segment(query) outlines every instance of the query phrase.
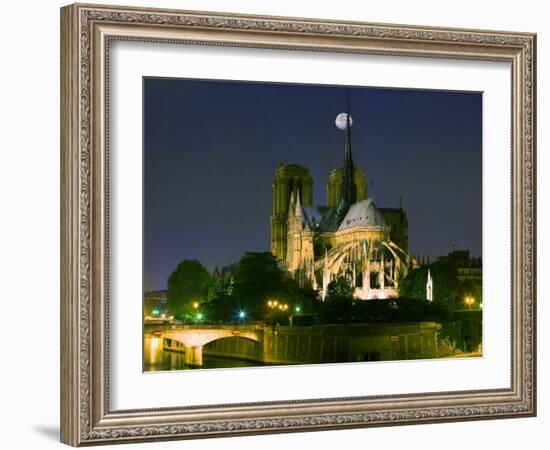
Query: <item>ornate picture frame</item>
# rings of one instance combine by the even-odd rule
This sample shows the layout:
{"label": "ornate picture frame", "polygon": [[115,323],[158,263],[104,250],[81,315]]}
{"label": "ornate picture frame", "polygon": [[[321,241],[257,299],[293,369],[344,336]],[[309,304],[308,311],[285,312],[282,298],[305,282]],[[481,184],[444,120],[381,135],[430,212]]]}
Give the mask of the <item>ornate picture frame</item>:
{"label": "ornate picture frame", "polygon": [[[304,431],[532,416],[536,415],[536,96],[536,35],[528,33],[407,26],[218,13],[74,4],[61,8],[61,441],[73,446],[145,441]],[[255,48],[486,61],[503,61],[511,64],[512,134],[511,215],[512,277],[510,387],[469,391],[410,393],[400,395],[303,400],[117,411],[109,407],[109,266],[109,196],[109,152],[108,69],[110,44],[117,40]]]}

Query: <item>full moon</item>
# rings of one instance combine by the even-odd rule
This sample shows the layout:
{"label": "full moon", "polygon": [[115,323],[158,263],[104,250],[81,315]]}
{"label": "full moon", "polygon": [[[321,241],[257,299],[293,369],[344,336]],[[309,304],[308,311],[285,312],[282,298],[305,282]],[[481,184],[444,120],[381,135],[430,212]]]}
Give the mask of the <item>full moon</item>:
{"label": "full moon", "polygon": [[[345,130],[347,126],[347,120],[348,114],[344,112],[343,112],[339,114],[338,114],[335,120],[335,124],[337,128],[341,130]],[[350,127],[352,126],[353,122],[351,115],[349,118]]]}

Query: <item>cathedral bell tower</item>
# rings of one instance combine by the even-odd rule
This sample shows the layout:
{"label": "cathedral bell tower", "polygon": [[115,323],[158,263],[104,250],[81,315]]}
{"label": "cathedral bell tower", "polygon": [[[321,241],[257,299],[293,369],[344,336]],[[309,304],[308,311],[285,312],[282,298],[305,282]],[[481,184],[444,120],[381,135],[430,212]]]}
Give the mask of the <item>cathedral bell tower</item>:
{"label": "cathedral bell tower", "polygon": [[273,185],[273,206],[271,218],[271,251],[279,261],[283,261],[287,253],[287,224],[290,201],[292,192],[299,192],[300,198],[300,203],[305,206],[311,206],[313,203],[313,181],[308,169],[295,164],[281,165],[276,169]]}
{"label": "cathedral bell tower", "polygon": [[[343,178],[343,169],[340,167],[332,170],[329,175],[329,179],[327,185],[327,206],[334,208],[337,207],[342,196]],[[368,198],[368,193],[367,182],[365,174],[361,168],[355,166],[355,174],[354,178],[356,191],[357,202],[364,200]]]}

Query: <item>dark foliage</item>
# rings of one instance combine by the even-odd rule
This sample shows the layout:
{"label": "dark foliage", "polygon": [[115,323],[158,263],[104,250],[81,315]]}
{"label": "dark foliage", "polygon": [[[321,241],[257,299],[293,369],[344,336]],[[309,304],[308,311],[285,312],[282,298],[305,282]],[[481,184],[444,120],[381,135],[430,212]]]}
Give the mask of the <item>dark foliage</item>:
{"label": "dark foliage", "polygon": [[196,260],[183,260],[172,273],[168,280],[168,285],[167,304],[169,312],[179,319],[183,319],[185,315],[190,313],[192,309],[192,305],[194,301],[202,302],[205,298],[212,281],[210,274],[202,264]]}
{"label": "dark foliage", "polygon": [[353,320],[353,315],[354,304],[353,297],[353,288],[346,277],[338,277],[330,282],[327,288],[327,298],[321,305],[319,315],[321,323],[347,323]]}
{"label": "dark foliage", "polygon": [[410,322],[433,321],[440,323],[450,320],[452,313],[446,303],[438,301],[430,302],[413,298],[390,299],[367,301],[354,301],[341,297],[332,300],[328,299],[321,308],[320,321],[324,323],[397,323]]}
{"label": "dark foliage", "polygon": [[481,259],[470,258],[470,252],[459,250],[450,253],[446,256],[439,257],[436,261],[428,266],[423,266],[413,270],[400,282],[399,289],[399,296],[403,298],[426,299],[426,284],[428,269],[430,270],[433,280],[433,295],[435,300],[445,303],[450,310],[459,310],[464,308],[464,297],[471,296],[479,303],[481,300],[481,283],[467,279],[461,282],[458,277],[458,268],[462,268],[481,267]]}
{"label": "dark foliage", "polygon": [[258,253],[254,252],[246,252],[239,261],[233,280],[233,286],[232,295],[241,306],[253,317],[259,319],[265,309],[266,302],[271,298],[282,298],[286,296],[288,284],[288,278],[285,273],[280,269],[276,260],[273,254],[269,252]]}

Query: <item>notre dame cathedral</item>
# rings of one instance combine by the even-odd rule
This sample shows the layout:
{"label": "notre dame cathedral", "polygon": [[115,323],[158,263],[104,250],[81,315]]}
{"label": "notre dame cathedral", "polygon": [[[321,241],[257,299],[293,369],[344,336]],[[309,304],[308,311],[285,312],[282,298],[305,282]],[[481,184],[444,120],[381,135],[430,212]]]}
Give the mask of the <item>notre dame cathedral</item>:
{"label": "notre dame cathedral", "polygon": [[355,290],[355,297],[361,300],[396,297],[399,281],[416,262],[408,255],[408,223],[406,210],[401,202],[398,208],[378,208],[368,194],[368,186],[365,172],[353,164],[351,138],[352,120],[349,110],[336,116],[336,126],[345,132],[344,143],[344,166],[331,171],[328,180],[326,205],[314,206],[313,195],[313,181],[308,168],[293,164],[282,164],[276,169],[273,187],[273,208],[271,218],[271,250],[282,266],[303,285],[307,284],[319,291],[323,300],[326,295],[328,283],[337,276],[346,276]]}

